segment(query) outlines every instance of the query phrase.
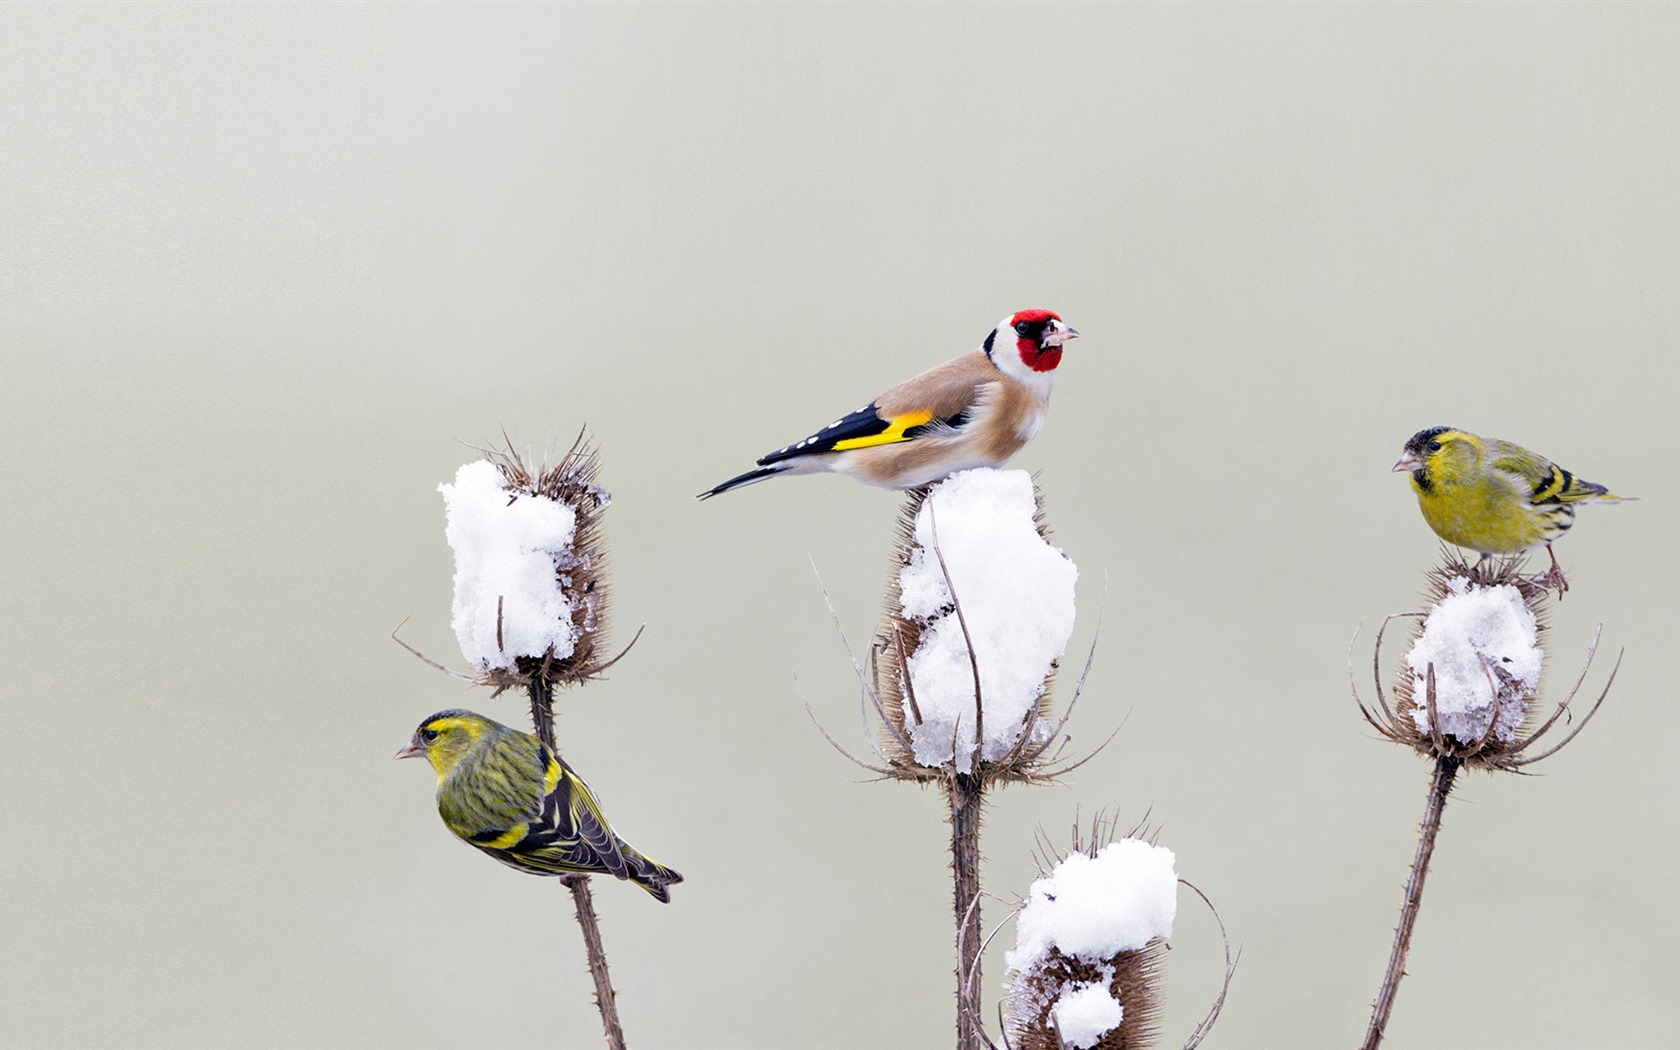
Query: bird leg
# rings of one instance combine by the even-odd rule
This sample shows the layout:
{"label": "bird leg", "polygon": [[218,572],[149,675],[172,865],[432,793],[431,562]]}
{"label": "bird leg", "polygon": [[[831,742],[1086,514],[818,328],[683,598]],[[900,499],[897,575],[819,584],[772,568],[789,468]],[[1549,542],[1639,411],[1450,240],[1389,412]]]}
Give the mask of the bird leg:
{"label": "bird leg", "polygon": [[1556,588],[1560,602],[1568,588],[1567,580],[1556,558],[1552,545],[1547,543],[1547,550],[1551,560],[1551,567],[1547,574],[1541,579],[1544,586]]}

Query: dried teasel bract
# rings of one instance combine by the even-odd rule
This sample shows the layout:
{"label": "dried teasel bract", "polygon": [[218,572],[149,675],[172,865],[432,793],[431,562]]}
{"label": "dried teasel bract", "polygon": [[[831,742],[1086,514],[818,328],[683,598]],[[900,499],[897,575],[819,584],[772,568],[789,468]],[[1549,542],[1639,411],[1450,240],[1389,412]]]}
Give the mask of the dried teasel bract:
{"label": "dried teasel bract", "polygon": [[1372,662],[1377,679],[1377,710],[1359,704],[1367,720],[1386,737],[1436,759],[1448,758],[1471,768],[1515,770],[1556,752],[1582,729],[1608,693],[1609,685],[1574,730],[1555,746],[1537,754],[1529,751],[1568,711],[1596,651],[1597,636],[1574,687],[1548,718],[1535,727],[1539,709],[1548,589],[1521,572],[1522,558],[1486,558],[1472,565],[1456,553],[1447,552],[1443,564],[1430,571],[1426,591],[1427,611],[1389,616],[1414,620],[1411,642],[1394,684],[1392,708],[1383,692],[1379,665],[1384,629],[1379,629]]}
{"label": "dried teasel bract", "polygon": [[582,433],[558,463],[533,467],[513,447],[485,451],[483,459],[461,466],[453,482],[439,485],[447,510],[446,536],[454,553],[456,568],[452,621],[463,655],[481,682],[502,690],[539,684],[549,687],[577,684],[596,676],[614,661],[604,659],[610,600],[604,541],[599,519],[611,496],[594,481],[599,469],[598,451]]}
{"label": "dried teasel bract", "polygon": [[1114,1050],[1151,1045],[1157,1035],[1162,955],[1176,915],[1178,880],[1173,852],[1142,838],[1128,837],[1113,842],[1094,832],[1090,844],[1044,864],[1016,918],[1016,946],[1006,954],[1005,1033],[1013,1050],[1063,1050],[1067,1048]]}
{"label": "dried teasel bract", "polygon": [[872,692],[883,720],[881,754],[893,778],[928,781],[966,774],[983,782],[1049,779],[1047,752],[1061,726],[1049,722],[1049,687],[1074,626],[1076,565],[1048,542],[1040,495],[1026,472],[981,468],[958,473],[926,489],[910,491],[899,524],[885,602],[885,620],[872,649]]}

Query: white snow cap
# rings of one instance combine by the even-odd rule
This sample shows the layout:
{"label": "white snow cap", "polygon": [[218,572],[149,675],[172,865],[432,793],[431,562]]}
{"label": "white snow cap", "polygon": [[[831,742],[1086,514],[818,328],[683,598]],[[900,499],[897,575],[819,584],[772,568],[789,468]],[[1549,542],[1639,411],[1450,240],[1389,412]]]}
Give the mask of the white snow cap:
{"label": "white snow cap", "polygon": [[1063,954],[1097,965],[1122,952],[1143,949],[1153,938],[1169,936],[1176,913],[1177,881],[1173,851],[1130,837],[1105,846],[1093,857],[1077,851],[1056,864],[1049,875],[1033,881],[1027,904],[1018,917],[1015,948],[1004,956],[1010,969],[1025,970],[1039,964],[1054,947]]}
{"label": "white snow cap", "polygon": [[[959,598],[975,650],[984,705],[982,760],[999,760],[1010,753],[1055,661],[1063,654],[1074,624],[1076,567],[1061,551],[1045,542],[1034,527],[1035,499],[1029,474],[981,468],[956,473],[934,486],[917,515],[911,560],[899,577],[902,613],[927,625],[907,665],[921,723],[910,726],[916,760],[929,767],[953,763],[958,772],[971,772],[974,762],[974,676],[961,625],[951,606],[951,588]],[[1050,730],[1041,718],[1028,730],[1039,740]],[[952,583],[949,588],[934,549],[935,535]]]}
{"label": "white snow cap", "polygon": [[[1441,731],[1466,741],[1479,739],[1487,732],[1494,707],[1494,690],[1490,683],[1491,669],[1498,668],[1515,680],[1525,701],[1531,699],[1538,687],[1544,654],[1537,644],[1537,620],[1514,586],[1478,587],[1459,577],[1449,582],[1453,592],[1431,609],[1421,633],[1406,656],[1413,675],[1414,721],[1419,731],[1430,732],[1426,690],[1426,669],[1433,663]],[[1493,737],[1503,741],[1513,741],[1527,713],[1527,703],[1503,702]]]}
{"label": "white snow cap", "polygon": [[507,491],[502,474],[493,463],[481,460],[461,466],[453,484],[439,484],[446,506],[446,538],[454,553],[456,569],[452,621],[465,660],[481,671],[514,669],[517,656],[543,657],[552,648],[556,659],[571,655],[576,639],[571,607],[562,592],[559,571],[571,563],[576,514],[571,507],[542,496]]}

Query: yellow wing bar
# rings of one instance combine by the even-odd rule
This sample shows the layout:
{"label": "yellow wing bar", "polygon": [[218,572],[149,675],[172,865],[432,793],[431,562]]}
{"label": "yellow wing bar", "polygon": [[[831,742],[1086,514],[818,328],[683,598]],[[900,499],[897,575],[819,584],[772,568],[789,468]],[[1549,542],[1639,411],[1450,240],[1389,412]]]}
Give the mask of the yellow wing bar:
{"label": "yellow wing bar", "polygon": [[839,451],[902,442],[910,439],[905,431],[929,423],[934,416],[927,410],[921,410],[901,415],[892,419],[884,430],[874,435],[837,441],[832,447],[832,451]]}

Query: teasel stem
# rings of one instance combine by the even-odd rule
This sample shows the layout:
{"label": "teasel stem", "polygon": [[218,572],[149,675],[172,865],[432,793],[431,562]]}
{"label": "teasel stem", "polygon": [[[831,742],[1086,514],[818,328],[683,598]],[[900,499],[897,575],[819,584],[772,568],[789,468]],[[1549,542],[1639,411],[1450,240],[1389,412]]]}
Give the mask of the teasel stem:
{"label": "teasel stem", "polygon": [[616,1004],[616,993],[612,987],[598,921],[593,905],[589,875],[565,875],[560,879],[573,898],[577,920],[583,933],[590,972],[595,986],[595,999],[601,1014],[607,1048],[611,1050],[625,1050],[626,1043]]}
{"label": "teasel stem", "polygon": [[[584,942],[589,970],[595,986],[595,1001],[601,1015],[607,1047],[611,1050],[625,1050],[625,1037],[620,1020],[597,915],[593,905],[589,876],[580,874],[562,876],[560,880],[571,895]],[[534,675],[527,688],[536,735],[552,751],[556,750],[553,708],[553,687],[548,678],[546,672]]]}
{"label": "teasel stem", "polygon": [[979,836],[984,793],[982,780],[977,775],[955,773],[947,783],[951,815],[952,838],[951,843],[956,929],[957,967],[957,1050],[984,1050],[986,1045],[979,1006],[981,933]]}
{"label": "teasel stem", "polygon": [[1377,1050],[1382,1042],[1409,951],[1412,933],[1421,903],[1421,898],[1436,838],[1440,828],[1445,805],[1461,760],[1454,755],[1441,755],[1437,759],[1414,858],[1405,888],[1401,913],[1388,965],[1363,1045],[1363,1050]]}

